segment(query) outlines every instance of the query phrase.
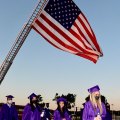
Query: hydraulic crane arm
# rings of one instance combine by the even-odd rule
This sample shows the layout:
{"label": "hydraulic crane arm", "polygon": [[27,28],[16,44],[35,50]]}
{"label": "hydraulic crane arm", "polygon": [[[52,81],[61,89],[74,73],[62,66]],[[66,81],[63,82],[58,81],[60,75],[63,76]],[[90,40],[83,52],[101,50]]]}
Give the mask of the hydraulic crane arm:
{"label": "hydraulic crane arm", "polygon": [[39,2],[33,12],[27,23],[25,24],[20,32],[17,37],[16,40],[13,45],[11,49],[3,62],[0,68],[0,84],[1,84],[4,78],[12,64],[14,59],[22,46],[27,37],[31,30],[31,26],[37,16],[41,14],[41,12],[44,8],[46,5],[48,1],[49,0],[39,0]]}

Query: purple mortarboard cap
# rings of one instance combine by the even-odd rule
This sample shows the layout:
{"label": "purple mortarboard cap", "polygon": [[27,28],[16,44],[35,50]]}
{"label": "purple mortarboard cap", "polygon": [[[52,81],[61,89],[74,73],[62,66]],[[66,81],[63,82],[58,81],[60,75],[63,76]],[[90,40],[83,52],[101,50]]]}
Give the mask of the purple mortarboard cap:
{"label": "purple mortarboard cap", "polygon": [[34,93],[32,93],[28,98],[29,99],[33,99],[31,98],[36,97],[38,96]]}
{"label": "purple mortarboard cap", "polygon": [[5,97],[10,98],[12,98],[10,99],[14,98],[12,95],[8,95]]}
{"label": "purple mortarboard cap", "polygon": [[88,91],[90,93],[92,93],[100,90],[99,86],[97,84],[96,86],[89,88]]}
{"label": "purple mortarboard cap", "polygon": [[67,101],[65,98],[61,97],[57,99],[57,101],[58,103],[62,101],[64,102],[68,102]]}

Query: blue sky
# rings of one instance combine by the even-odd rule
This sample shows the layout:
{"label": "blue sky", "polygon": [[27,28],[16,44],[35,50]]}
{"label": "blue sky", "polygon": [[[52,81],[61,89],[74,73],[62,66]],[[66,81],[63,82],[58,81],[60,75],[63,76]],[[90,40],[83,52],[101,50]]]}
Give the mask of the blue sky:
{"label": "blue sky", "polygon": [[[120,0],[102,0],[98,1],[94,0],[89,1],[87,0],[74,0],[75,2],[83,12],[87,18],[94,32],[103,51],[104,55],[99,61],[95,64],[87,60],[82,58],[59,50],[55,48],[48,43],[38,34],[33,30],[30,33],[22,47],[16,57],[13,64],[7,74],[5,78],[0,87],[0,102],[5,102],[5,96],[12,93],[15,97],[14,101],[18,104],[22,104],[24,105],[28,102],[27,98],[33,91],[37,94],[41,94],[45,102],[50,102],[51,104],[51,108],[55,108],[55,102],[52,102],[52,100],[56,92],[60,94],[64,94],[71,93],[77,94],[76,106],[81,107],[85,97],[88,95],[87,89],[92,86],[98,84],[101,89],[101,94],[105,95],[108,100],[109,104],[114,104],[114,109],[120,109],[120,96],[116,94],[119,90],[120,80],[119,82],[120,76],[119,72],[120,66],[120,39],[119,35],[120,31],[120,14],[119,16],[120,8]],[[32,0],[22,0],[18,1],[14,0],[10,1],[5,0],[1,0],[0,9],[0,63],[1,65],[10,49],[22,27],[26,23],[34,8],[38,1]]]}

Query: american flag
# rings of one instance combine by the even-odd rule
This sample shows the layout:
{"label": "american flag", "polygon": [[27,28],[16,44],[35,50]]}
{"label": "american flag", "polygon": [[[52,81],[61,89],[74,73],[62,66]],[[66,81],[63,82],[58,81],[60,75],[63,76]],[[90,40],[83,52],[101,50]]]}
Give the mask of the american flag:
{"label": "american flag", "polygon": [[37,17],[32,25],[32,28],[36,31],[42,36],[51,44],[57,48],[64,51],[69,52],[73,54],[77,55],[92,61],[95,63],[96,63],[99,57],[103,55],[102,51],[97,41],[94,33],[91,27],[86,18],[82,12],[72,0],[49,0],[45,8],[43,9],[41,14]]}

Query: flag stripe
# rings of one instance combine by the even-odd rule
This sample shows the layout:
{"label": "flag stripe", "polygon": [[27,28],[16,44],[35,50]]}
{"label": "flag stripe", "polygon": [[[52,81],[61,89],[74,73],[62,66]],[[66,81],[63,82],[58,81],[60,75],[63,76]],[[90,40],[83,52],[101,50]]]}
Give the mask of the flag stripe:
{"label": "flag stripe", "polygon": [[[63,45],[66,45],[71,46],[77,50],[77,51],[81,51],[79,49],[72,44],[62,35],[56,30],[55,30],[52,25],[52,28],[50,24],[52,23],[48,24],[49,23],[47,20],[47,22],[43,19],[45,19],[44,16],[41,15],[41,16],[36,22],[40,28],[40,25],[41,27],[42,28],[41,24],[42,26],[42,24],[45,25],[48,30],[52,32],[52,35],[56,35],[58,39],[59,38],[60,38],[60,42],[63,42]],[[42,22],[40,22],[41,20]],[[43,21],[44,21],[45,22],[43,22]],[[55,38],[55,40],[56,40],[56,39]]]}
{"label": "flag stripe", "polygon": [[[81,11],[81,17],[82,21],[84,21],[86,25],[87,22],[88,25],[86,26],[89,26],[90,29],[94,37],[96,38],[96,37],[88,21],[83,13]],[[88,27],[87,27],[87,28],[88,28]]]}
{"label": "flag stripe", "polygon": [[[73,39],[77,39],[75,37],[73,38],[72,34],[70,34],[68,32],[67,30],[66,31],[64,27],[61,27],[61,25],[59,25],[59,23],[56,23],[56,21],[50,19],[52,19],[51,16],[48,15],[45,11],[43,13],[45,14],[41,14],[41,18],[43,18],[47,23],[49,23],[50,26],[52,26],[52,27],[55,31],[59,32],[68,41],[69,40],[70,43],[73,44],[75,47],[77,47],[79,50],[82,50],[82,48],[81,48],[81,42],[77,41],[77,42],[73,41]],[[41,23],[44,24],[44,22]],[[73,38],[73,39],[70,38]],[[40,19],[38,18],[38,19]],[[78,44],[80,44],[78,45]],[[40,20],[39,20],[40,21]],[[54,22],[53,21],[54,21]],[[46,24],[45,24],[46,25]],[[48,28],[49,29],[49,28]],[[68,34],[69,34],[69,35]],[[79,42],[79,43],[78,43]],[[78,44],[77,43],[78,43]]]}
{"label": "flag stripe", "polygon": [[91,46],[88,44],[87,43],[86,41],[84,42],[80,35],[79,35],[73,30],[71,29],[69,30],[71,34],[75,36],[76,38],[80,40],[86,49],[92,50],[93,49],[87,46]]}
{"label": "flag stripe", "polygon": [[[41,14],[36,19],[32,25],[32,28],[36,31],[42,36],[51,44],[55,47],[61,50],[66,51],[71,53],[82,57],[90,60],[96,63],[102,52],[100,48],[94,33],[89,23],[83,13],[77,7],[72,0],[70,1],[72,2],[66,0],[62,1],[58,0],[59,1],[54,1],[50,0],[44,10],[42,10]],[[69,5],[68,6],[68,7],[65,6]]]}
{"label": "flag stripe", "polygon": [[95,64],[97,62],[98,58],[98,56],[90,55],[86,54],[88,55],[84,54],[77,54],[77,55],[87,59],[93,61]]}
{"label": "flag stripe", "polygon": [[81,14],[79,16],[81,20],[82,20],[89,31],[90,32],[92,36],[94,36],[93,32],[86,18],[85,18],[83,13],[81,11]]}
{"label": "flag stripe", "polygon": [[48,42],[54,46],[55,47],[61,50],[63,49],[61,49],[57,46],[51,42],[49,42],[51,41],[47,39],[47,37],[42,34],[39,30],[41,30],[43,29],[39,29],[39,28],[38,24],[34,23],[35,24],[31,27],[44,38],[48,41],[46,42]]}
{"label": "flag stripe", "polygon": [[[35,29],[36,28],[38,28],[38,25],[39,27],[40,28],[36,30],[39,31],[40,31],[39,34],[40,32],[44,31],[44,34],[41,35],[45,37],[43,38],[46,38],[45,36],[50,36],[49,37],[49,38],[47,37],[47,40],[50,41],[48,42],[53,44],[51,45],[55,44],[54,46],[65,51],[67,51],[80,56],[81,52],[82,53],[82,55],[85,51],[86,56],[87,59],[87,54],[89,54],[96,55],[94,51],[88,52],[87,50],[86,53],[84,48],[83,50],[82,48],[82,51],[79,49],[79,51],[74,48],[71,47],[67,45],[64,44],[66,43],[61,42],[59,38],[58,40],[58,36],[57,38],[53,33],[51,33],[49,29],[51,27],[46,25],[48,24],[45,23],[49,23],[49,25],[51,25],[55,32],[56,29],[60,34],[62,34],[66,39],[70,39],[71,38],[67,36],[63,31],[58,28],[58,26],[56,26],[50,21],[45,17],[49,15],[44,16],[46,15],[41,14],[41,15],[36,21]],[[80,48],[79,46],[78,43],[76,47],[78,48]],[[50,34],[45,34],[45,33],[49,33]],[[94,63],[96,61],[95,59]],[[74,46],[73,42],[72,43]],[[51,17],[50,19],[52,19]],[[46,20],[48,21],[45,21]],[[41,22],[43,23],[40,23]],[[46,26],[48,27],[45,27]],[[89,56],[88,57],[89,59]]]}
{"label": "flag stripe", "polygon": [[70,46],[64,45],[66,44],[61,41],[60,40],[60,39],[56,37],[53,33],[46,28],[43,24],[39,22],[38,24],[37,20],[35,25],[34,23],[34,27],[38,30],[36,31],[41,31],[42,37],[43,35],[46,39],[47,38],[48,41],[51,41],[49,42],[56,45],[54,46],[58,46],[56,47],[65,50],[63,51],[68,51],[74,54],[77,54],[78,52],[78,51]]}
{"label": "flag stripe", "polygon": [[[91,45],[95,51],[96,49],[96,48],[94,44],[92,43],[91,39],[85,30],[85,29],[80,21],[79,20],[81,19],[78,18],[75,22],[79,31],[80,31],[81,35],[84,36],[85,40],[86,38],[86,42],[87,40],[90,45],[91,43]],[[94,39],[94,38],[93,37],[93,39]]]}
{"label": "flag stripe", "polygon": [[[33,24],[35,25],[31,27],[37,32],[51,44],[55,47],[63,51],[66,51],[74,54],[78,56],[80,56],[89,60],[93,61],[95,64],[97,62],[98,56],[94,55],[82,54],[79,52],[80,53],[71,51],[68,49],[69,50],[59,47],[58,48],[58,43],[56,46],[55,43],[52,43],[53,41],[52,37],[50,40],[49,35],[50,34],[48,34],[40,28],[37,27],[40,27],[36,24]],[[41,31],[43,32],[40,32]],[[51,43],[51,41],[52,41],[52,42]]]}
{"label": "flag stripe", "polygon": [[[82,20],[84,25],[87,21],[88,24],[94,37],[94,39],[92,39],[93,44],[96,46],[97,52],[98,50],[101,54],[102,55],[103,55],[102,51],[96,39],[96,37],[88,21],[84,15],[85,14],[81,13],[81,17],[80,17]],[[85,26],[86,26],[86,25],[85,24]],[[88,27],[87,28],[88,30]],[[85,21],[86,21],[86,22],[85,22]]]}
{"label": "flag stripe", "polygon": [[[38,19],[42,18],[54,28],[54,30],[57,30],[60,34],[66,38],[67,41],[68,39],[70,43],[71,41],[71,45],[72,43],[75,47],[80,48],[78,49],[87,53],[85,54],[89,53],[87,54],[97,54],[98,56],[99,53],[95,51],[91,50],[87,50],[83,44],[80,40],[75,37],[77,36],[74,36],[69,32],[65,29],[64,30],[64,26],[63,29],[60,24],[53,19],[53,21],[51,16],[50,16],[44,11],[43,13],[45,14],[41,14],[41,15]],[[43,20],[42,23],[43,24],[46,26],[46,25]],[[40,19],[39,21],[41,21]]]}
{"label": "flag stripe", "polygon": [[[80,40],[82,40],[83,42],[84,43],[88,49],[92,49],[93,50],[93,48],[92,47],[91,44],[89,44],[89,42],[86,40],[85,36],[83,34],[80,30],[78,30],[79,28],[75,22],[74,25],[71,27],[70,33],[72,31],[74,32],[75,36],[78,36],[81,37],[79,38]],[[81,39],[80,38],[81,38]]]}
{"label": "flag stripe", "polygon": [[[90,33],[86,26],[85,26],[84,22],[82,21],[81,17],[78,18],[79,19],[79,21],[84,29],[86,33],[85,36],[89,36],[87,37],[91,44],[92,43],[92,46],[95,46],[95,50],[97,50],[96,44],[97,45],[97,43],[95,43],[94,41],[96,41],[96,38]],[[80,15],[81,16],[81,15]],[[91,40],[92,40],[92,41]],[[94,42],[94,43],[93,43]]]}
{"label": "flag stripe", "polygon": [[[84,45],[86,48],[86,49],[93,50],[93,49],[89,43],[88,44],[88,40],[87,42],[84,38],[84,36],[81,36],[84,34],[80,34],[82,32],[79,31],[79,34],[76,32],[76,30],[73,30],[76,28],[77,30],[78,32],[78,29],[74,26],[76,25],[75,23],[72,27],[72,29],[69,30],[72,35],[73,33],[74,37],[75,35],[77,39],[81,40],[81,41]],[[73,28],[73,27],[74,27],[74,28]]]}
{"label": "flag stripe", "polygon": [[[56,31],[49,25],[44,20],[44,24],[43,24],[43,22],[42,23],[40,21],[43,21],[42,17],[39,19],[40,21],[37,20],[36,23],[38,25],[38,30],[41,27],[45,32],[49,33],[49,35],[54,38],[54,41],[52,41],[54,45],[54,41],[55,41],[55,43],[57,42],[64,47],[71,49],[72,50],[77,52],[80,52],[80,50],[78,48],[76,48],[70,42],[66,41],[67,40]],[[59,39],[60,37],[61,39]],[[46,25],[44,26],[44,25]],[[82,52],[82,51],[81,52]]]}

